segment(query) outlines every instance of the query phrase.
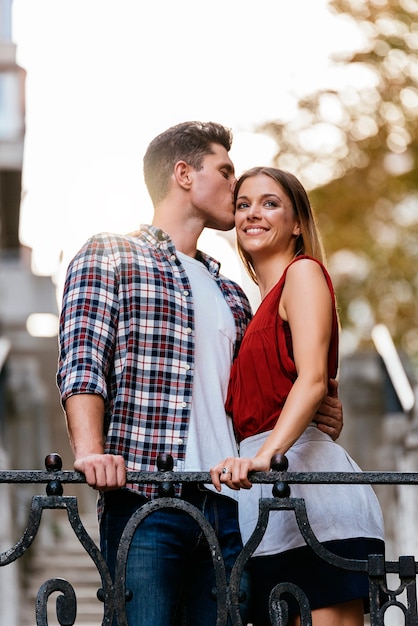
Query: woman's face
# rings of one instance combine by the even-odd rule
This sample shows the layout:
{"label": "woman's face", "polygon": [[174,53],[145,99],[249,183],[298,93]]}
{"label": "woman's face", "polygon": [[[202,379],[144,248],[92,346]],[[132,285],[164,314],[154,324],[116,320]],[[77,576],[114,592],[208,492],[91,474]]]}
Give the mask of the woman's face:
{"label": "woman's face", "polygon": [[242,248],[253,257],[258,253],[290,251],[293,252],[295,237],[300,234],[300,226],[290,199],[286,194],[282,186],[269,176],[264,173],[245,179],[238,192],[235,208],[235,222],[237,238]]}

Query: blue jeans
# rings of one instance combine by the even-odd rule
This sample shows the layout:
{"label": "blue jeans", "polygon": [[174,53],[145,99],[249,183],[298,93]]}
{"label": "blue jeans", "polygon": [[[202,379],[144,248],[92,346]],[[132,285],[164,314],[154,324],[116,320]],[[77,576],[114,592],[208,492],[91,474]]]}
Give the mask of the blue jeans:
{"label": "blue jeans", "polygon": [[[126,571],[126,588],[132,591],[134,597],[125,604],[129,626],[215,626],[217,615],[216,597],[213,592],[215,588],[215,576],[212,559],[206,539],[197,523],[188,513],[181,510],[168,508],[155,511],[141,521],[133,537],[128,556]],[[242,548],[242,542],[238,524],[238,514],[236,502],[230,498],[193,487],[182,497],[198,508],[215,531],[220,546],[228,580],[233,566]],[[144,497],[121,490],[107,495],[100,531],[101,537],[101,549],[113,577],[115,569],[117,550],[122,533],[131,515],[147,501]],[[243,624],[247,623],[247,605],[249,598],[248,577],[245,571],[241,581],[241,590],[244,594],[240,608]]]}

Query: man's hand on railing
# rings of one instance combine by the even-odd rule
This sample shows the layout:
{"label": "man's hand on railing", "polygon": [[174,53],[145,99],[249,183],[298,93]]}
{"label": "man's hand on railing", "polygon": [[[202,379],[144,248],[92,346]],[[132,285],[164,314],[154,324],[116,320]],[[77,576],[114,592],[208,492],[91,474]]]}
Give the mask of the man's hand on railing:
{"label": "man's hand on railing", "polygon": [[74,465],[75,470],[84,474],[88,484],[95,489],[105,491],[124,487],[126,483],[126,469],[124,456],[107,454],[89,454],[75,460]]}

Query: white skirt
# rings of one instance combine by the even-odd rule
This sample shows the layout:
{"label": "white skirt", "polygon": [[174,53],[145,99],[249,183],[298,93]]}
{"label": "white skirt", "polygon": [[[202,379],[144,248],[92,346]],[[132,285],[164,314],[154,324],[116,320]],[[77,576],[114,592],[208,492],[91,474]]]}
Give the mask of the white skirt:
{"label": "white skirt", "polygon": [[[348,484],[290,484],[290,497],[304,498],[309,522],[319,542],[360,537],[384,538],[383,519],[382,512],[375,493],[370,485]],[[286,454],[289,463],[288,472],[361,472],[360,468],[341,446],[317,428],[313,422]],[[270,511],[266,534],[252,556],[263,556],[282,552],[305,545],[293,511]],[[247,542],[257,523],[259,498],[272,498],[272,484],[254,484],[250,490],[239,490],[239,519],[243,542]],[[240,457],[253,457],[271,431],[244,439],[240,445]]]}

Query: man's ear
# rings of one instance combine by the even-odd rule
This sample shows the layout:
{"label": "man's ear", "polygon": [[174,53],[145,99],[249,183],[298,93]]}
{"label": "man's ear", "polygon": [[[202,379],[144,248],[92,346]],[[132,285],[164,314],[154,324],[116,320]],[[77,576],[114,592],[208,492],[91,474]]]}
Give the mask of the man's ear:
{"label": "man's ear", "polygon": [[191,174],[191,166],[184,161],[178,161],[174,166],[174,171],[173,173],[175,178],[178,185],[185,189],[189,189],[191,184],[192,179]]}

